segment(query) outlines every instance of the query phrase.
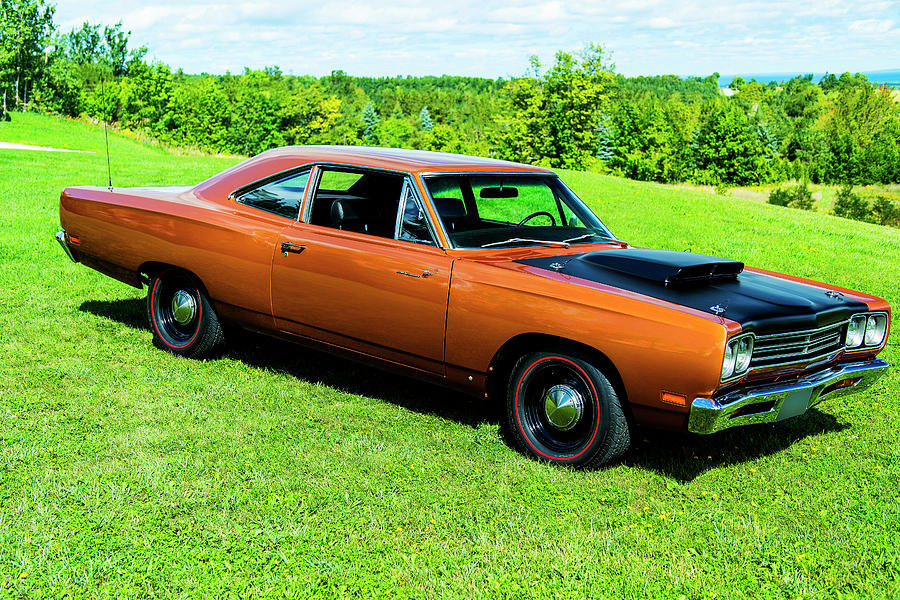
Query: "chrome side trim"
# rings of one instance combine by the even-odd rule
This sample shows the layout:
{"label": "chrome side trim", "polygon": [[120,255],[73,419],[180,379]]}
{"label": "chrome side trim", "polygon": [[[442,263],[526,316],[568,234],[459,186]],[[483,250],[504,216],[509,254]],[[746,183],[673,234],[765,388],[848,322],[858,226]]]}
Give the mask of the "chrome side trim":
{"label": "chrome side trim", "polygon": [[707,434],[738,426],[779,421],[805,413],[809,408],[828,398],[836,398],[862,391],[872,385],[890,365],[880,358],[866,361],[838,365],[809,374],[789,383],[778,383],[734,390],[715,398],[698,398],[693,401],[689,412],[688,429],[692,433]]}
{"label": "chrome side trim", "polygon": [[67,243],[67,235],[64,230],[59,230],[55,235],[55,240],[59,243],[66,254],[72,261],[77,263],[78,261],[74,256],[69,247]]}

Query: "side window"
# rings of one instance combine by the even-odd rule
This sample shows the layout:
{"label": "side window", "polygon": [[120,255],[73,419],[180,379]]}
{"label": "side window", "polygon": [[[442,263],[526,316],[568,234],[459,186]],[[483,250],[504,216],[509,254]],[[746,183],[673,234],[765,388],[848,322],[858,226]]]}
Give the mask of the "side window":
{"label": "side window", "polygon": [[243,204],[250,206],[294,220],[298,218],[299,209],[309,178],[309,170],[287,178],[267,184],[239,195],[236,200]]}
{"label": "side window", "polygon": [[326,227],[389,238],[394,238],[404,180],[403,176],[390,173],[323,167],[309,211],[309,223]]}
{"label": "side window", "polygon": [[428,225],[428,222],[425,211],[419,199],[411,191],[406,185],[404,196],[404,206],[400,216],[397,238],[402,240],[420,243],[430,245],[435,245],[433,237]]}

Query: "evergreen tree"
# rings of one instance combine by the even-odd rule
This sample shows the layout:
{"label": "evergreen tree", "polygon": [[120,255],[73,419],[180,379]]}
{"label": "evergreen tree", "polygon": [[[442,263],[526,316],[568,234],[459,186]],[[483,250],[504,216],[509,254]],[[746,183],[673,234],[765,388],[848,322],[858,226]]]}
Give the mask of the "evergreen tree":
{"label": "evergreen tree", "polygon": [[612,121],[609,115],[605,113],[601,113],[598,118],[596,129],[597,149],[596,155],[599,160],[605,164],[609,164],[615,156],[616,149],[615,134]]}
{"label": "evergreen tree", "polygon": [[420,129],[426,132],[430,132],[434,129],[434,124],[426,105],[421,110],[418,117]]}
{"label": "evergreen tree", "polygon": [[365,106],[362,113],[362,121],[364,125],[364,140],[367,142],[371,142],[374,138],[375,128],[380,119],[375,109],[374,104],[370,101]]}

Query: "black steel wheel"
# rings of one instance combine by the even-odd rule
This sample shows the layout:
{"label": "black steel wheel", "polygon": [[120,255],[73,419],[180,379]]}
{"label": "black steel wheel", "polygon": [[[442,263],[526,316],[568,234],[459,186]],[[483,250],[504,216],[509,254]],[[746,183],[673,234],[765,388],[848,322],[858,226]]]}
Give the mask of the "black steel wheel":
{"label": "black steel wheel", "polygon": [[224,334],[218,318],[206,293],[195,279],[186,273],[172,269],[163,272],[152,278],[147,298],[147,312],[155,346],[176,354],[192,358],[202,358],[210,356],[220,349],[224,342]]}
{"label": "black steel wheel", "polygon": [[592,468],[601,466],[621,456],[630,446],[630,432],[618,395],[606,376],[589,360],[575,353],[536,352],[524,356],[516,363],[510,378],[507,400],[506,426],[515,445],[526,454],[542,461],[580,468]]}

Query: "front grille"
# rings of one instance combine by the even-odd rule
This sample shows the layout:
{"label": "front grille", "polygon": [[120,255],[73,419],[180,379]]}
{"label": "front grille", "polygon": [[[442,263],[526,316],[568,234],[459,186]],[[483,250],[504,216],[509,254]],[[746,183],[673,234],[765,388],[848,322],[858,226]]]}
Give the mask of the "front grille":
{"label": "front grille", "polygon": [[841,322],[818,329],[799,332],[756,336],[750,368],[758,368],[785,365],[794,363],[809,362],[824,358],[836,353],[842,349],[844,344],[847,322]]}

